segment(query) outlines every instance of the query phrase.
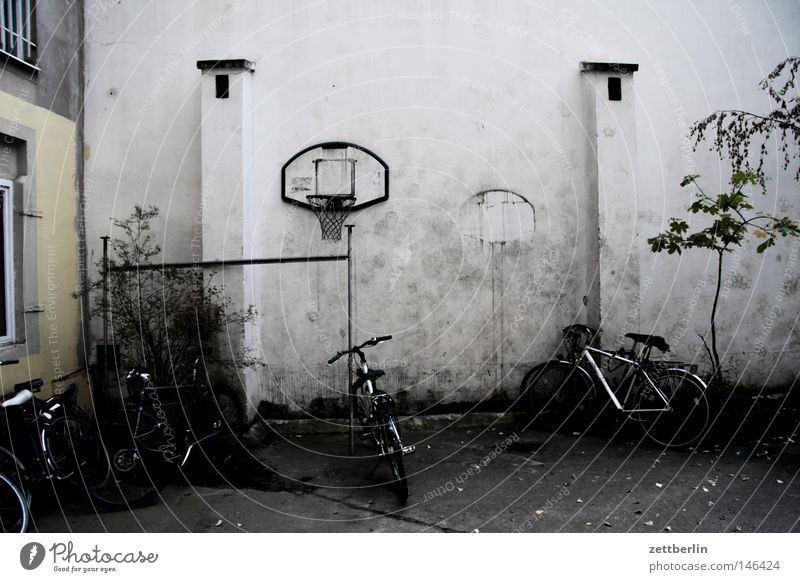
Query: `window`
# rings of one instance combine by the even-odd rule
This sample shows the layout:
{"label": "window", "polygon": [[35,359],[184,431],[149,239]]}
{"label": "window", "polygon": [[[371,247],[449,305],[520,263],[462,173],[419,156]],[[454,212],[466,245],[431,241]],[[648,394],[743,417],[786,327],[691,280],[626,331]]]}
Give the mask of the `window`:
{"label": "window", "polygon": [[0,243],[2,247],[0,251],[0,296],[0,343],[7,343],[13,341],[14,288],[13,265],[13,234],[12,230],[13,220],[12,206],[13,194],[13,184],[10,180],[0,179]]}
{"label": "window", "polygon": [[35,39],[35,28],[34,7],[31,0],[0,0],[0,51],[6,55],[24,63],[35,66],[37,57]]}

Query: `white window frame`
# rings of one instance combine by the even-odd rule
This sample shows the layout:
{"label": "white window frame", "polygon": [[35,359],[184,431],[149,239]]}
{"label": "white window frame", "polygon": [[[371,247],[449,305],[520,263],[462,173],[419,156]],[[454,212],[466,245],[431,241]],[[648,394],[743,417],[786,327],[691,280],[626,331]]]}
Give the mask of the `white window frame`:
{"label": "white window frame", "polygon": [[0,196],[4,197],[2,208],[3,231],[4,237],[4,263],[5,269],[4,280],[6,304],[5,309],[6,335],[0,335],[0,345],[13,343],[15,335],[14,306],[15,291],[14,276],[13,221],[13,182],[6,179],[0,179]]}
{"label": "white window frame", "polygon": [[0,52],[26,65],[36,69],[37,53],[37,46],[35,42],[35,0],[0,0]]}

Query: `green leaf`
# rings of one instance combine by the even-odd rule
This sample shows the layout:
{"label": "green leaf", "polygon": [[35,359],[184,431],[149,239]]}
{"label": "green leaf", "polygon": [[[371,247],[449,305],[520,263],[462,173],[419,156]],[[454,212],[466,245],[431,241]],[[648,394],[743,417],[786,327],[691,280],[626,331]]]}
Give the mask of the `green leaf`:
{"label": "green leaf", "polygon": [[735,187],[739,188],[745,185],[754,185],[759,183],[758,175],[752,171],[738,171],[733,174],[732,179],[732,183]]}
{"label": "green leaf", "polygon": [[681,187],[684,187],[692,183],[697,179],[695,178],[699,178],[701,176],[698,174],[691,174],[684,177],[681,183]]}
{"label": "green leaf", "polygon": [[758,254],[762,253],[769,248],[769,247],[774,246],[775,242],[774,238],[770,237],[762,243],[756,248]]}

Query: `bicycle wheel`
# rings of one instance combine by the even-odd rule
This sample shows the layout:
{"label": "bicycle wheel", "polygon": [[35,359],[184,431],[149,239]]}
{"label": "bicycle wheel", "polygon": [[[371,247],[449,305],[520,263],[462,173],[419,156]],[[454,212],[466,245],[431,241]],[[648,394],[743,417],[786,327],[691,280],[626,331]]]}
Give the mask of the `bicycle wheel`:
{"label": "bicycle wheel", "polygon": [[110,477],[102,486],[93,488],[90,492],[93,499],[106,509],[136,508],[149,504],[158,494],[165,481],[163,477],[165,472],[163,465],[149,448],[154,444],[147,441],[156,439],[157,420],[142,413],[138,433],[141,437],[133,438],[131,426],[135,426],[135,417],[131,418],[131,424],[124,418],[110,422],[103,430],[104,442],[110,461]]}
{"label": "bicycle wheel", "polygon": [[216,389],[208,395],[213,401],[213,407],[215,415],[222,421],[221,429],[229,432],[236,436],[240,436],[244,430],[244,412],[240,401],[236,396],[233,391],[226,389]]}
{"label": "bicycle wheel", "polygon": [[24,495],[10,477],[0,473],[0,528],[3,533],[23,533],[27,530],[29,519],[29,512],[27,502]]}
{"label": "bicycle wheel", "polygon": [[405,504],[409,494],[406,474],[404,464],[402,446],[396,419],[393,415],[385,416],[384,432],[384,436],[387,449],[387,456],[390,464],[395,492],[401,504]]}
{"label": "bicycle wheel", "polygon": [[0,472],[10,478],[23,494],[30,509],[31,502],[31,489],[30,478],[21,460],[13,453],[4,447],[0,447]]}
{"label": "bicycle wheel", "polygon": [[83,485],[89,490],[96,486],[101,486],[108,478],[110,473],[109,460],[96,427],[86,414],[79,410],[64,409],[63,414],[50,419],[41,431],[42,446],[53,475],[60,480],[70,479],[75,482]]}
{"label": "bicycle wheel", "polygon": [[[658,413],[641,414],[639,419],[646,434],[653,442],[661,446],[677,448],[691,446],[701,439],[708,427],[710,418],[710,409],[705,393],[705,385],[690,374],[682,370],[665,370],[655,380],[661,390],[669,400],[672,410]],[[643,389],[637,397],[636,408],[656,408],[664,406],[652,389]]]}
{"label": "bicycle wheel", "polygon": [[523,393],[527,392],[531,410],[534,416],[534,421],[543,427],[552,430],[584,429],[593,410],[595,398],[594,384],[589,376],[580,368],[565,362],[549,362],[531,370],[523,381],[522,388]]}

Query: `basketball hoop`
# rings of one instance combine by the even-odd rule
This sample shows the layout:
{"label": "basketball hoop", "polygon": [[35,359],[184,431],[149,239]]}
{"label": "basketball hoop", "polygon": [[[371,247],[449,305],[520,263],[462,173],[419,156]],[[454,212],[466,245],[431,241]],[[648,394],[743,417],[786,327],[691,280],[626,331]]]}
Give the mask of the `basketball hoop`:
{"label": "basketball hoop", "polygon": [[322,240],[335,242],[341,240],[341,233],[343,224],[356,200],[356,197],[352,195],[310,195],[305,197],[317,216],[320,224]]}

